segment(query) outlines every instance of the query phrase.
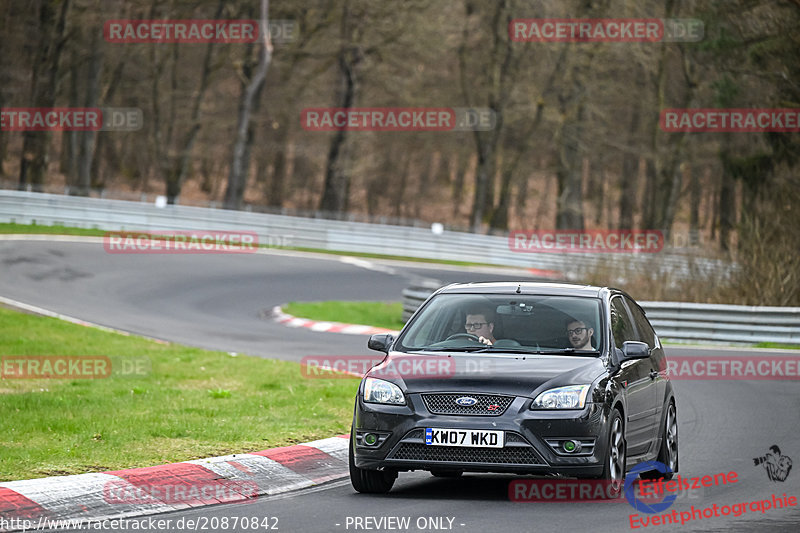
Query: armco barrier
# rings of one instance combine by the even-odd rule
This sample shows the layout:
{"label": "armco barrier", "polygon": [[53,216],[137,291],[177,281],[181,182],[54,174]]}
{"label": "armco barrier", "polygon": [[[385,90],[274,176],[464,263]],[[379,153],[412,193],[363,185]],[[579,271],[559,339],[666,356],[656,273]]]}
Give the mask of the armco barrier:
{"label": "armco barrier", "polygon": [[385,225],[176,205],[160,207],[147,203],[10,190],[0,190],[0,221],[24,224],[63,225],[112,231],[127,230],[194,230],[253,231],[259,234],[259,243],[350,252],[365,252],[442,260],[467,261],[561,272],[566,279],[579,279],[598,267],[616,269],[622,277],[627,268],[668,275],[674,279],[684,279],[710,273],[718,279],[727,275],[733,268],[730,264],[717,259],[696,257],[670,249],[656,254],[534,253],[517,253],[509,249],[507,236],[486,235],[449,231],[436,234],[425,228]]}
{"label": "armco barrier", "polygon": [[[252,231],[257,233],[261,244],[312,248],[350,252],[370,252],[430,259],[466,261],[560,271],[568,279],[576,279],[594,267],[634,266],[652,272],[666,273],[675,278],[685,278],[705,273],[723,277],[732,271],[733,266],[720,260],[694,257],[673,251],[651,254],[545,254],[516,253],[509,250],[507,237],[447,231],[437,235],[423,228],[384,225],[185,206],[158,207],[147,203],[60,195],[0,189],[0,221],[24,224],[62,225],[111,231],[130,230],[197,230]],[[643,307],[660,336],[671,340],[741,343],[771,342],[800,344],[800,308],[779,308],[714,305],[666,302],[642,302]],[[408,318],[433,289],[423,283],[418,287],[404,291],[404,313]]]}
{"label": "armco barrier", "polygon": [[[660,338],[672,341],[691,342],[713,342],[729,344],[750,344],[769,342],[793,345],[800,345],[800,307],[767,307],[671,302],[639,302]],[[403,318],[406,322],[416,310],[441,284],[431,281],[418,283],[403,290]]]}

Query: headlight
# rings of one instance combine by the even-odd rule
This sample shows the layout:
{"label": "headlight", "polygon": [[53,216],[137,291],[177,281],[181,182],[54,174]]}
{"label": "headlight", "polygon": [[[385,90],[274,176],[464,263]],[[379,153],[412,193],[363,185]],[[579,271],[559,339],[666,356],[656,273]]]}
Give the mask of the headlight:
{"label": "headlight", "polygon": [[590,385],[575,385],[551,389],[539,394],[532,404],[532,408],[537,409],[583,409]]}
{"label": "headlight", "polygon": [[367,378],[364,383],[363,398],[364,402],[401,405],[405,405],[405,398],[400,388],[396,385],[388,381],[372,378]]}

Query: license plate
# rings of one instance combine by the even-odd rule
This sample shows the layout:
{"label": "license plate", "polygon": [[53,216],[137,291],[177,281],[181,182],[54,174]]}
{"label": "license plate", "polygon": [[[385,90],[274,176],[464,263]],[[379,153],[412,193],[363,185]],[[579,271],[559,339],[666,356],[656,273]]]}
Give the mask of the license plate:
{"label": "license plate", "polygon": [[504,448],[504,431],[480,430],[446,429],[432,428],[426,428],[425,433],[425,441],[426,445],[469,447],[488,448]]}

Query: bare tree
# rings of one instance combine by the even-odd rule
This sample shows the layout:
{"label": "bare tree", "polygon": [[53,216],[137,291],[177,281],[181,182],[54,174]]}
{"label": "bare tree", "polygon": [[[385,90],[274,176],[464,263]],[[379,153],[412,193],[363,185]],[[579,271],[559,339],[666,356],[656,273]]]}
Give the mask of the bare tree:
{"label": "bare tree", "polygon": [[[168,203],[173,204],[177,202],[184,181],[187,175],[193,148],[199,131],[201,127],[200,114],[201,104],[208,88],[210,76],[212,71],[212,63],[214,48],[214,42],[210,41],[207,45],[201,69],[200,80],[192,98],[191,109],[189,123],[189,128],[182,140],[177,156],[174,161],[166,176],[166,193]],[[214,19],[219,21],[224,5],[224,0],[220,0],[218,4]]]}
{"label": "bare tree", "polygon": [[[38,28],[41,41],[32,69],[31,107],[46,108],[54,106],[59,86],[60,60],[64,44],[66,22],[71,0],[42,0],[39,5],[38,20]],[[23,145],[21,157],[19,179],[19,188],[24,189],[30,183],[35,190],[41,190],[44,183],[47,170],[50,133],[46,131],[26,131],[23,136]]]}
{"label": "bare tree", "polygon": [[261,51],[260,61],[252,77],[243,89],[240,101],[236,134],[224,204],[226,209],[237,209],[241,207],[247,177],[246,156],[251,117],[255,103],[256,96],[263,85],[272,57],[273,47],[270,36],[268,22],[269,0],[261,0],[261,14],[260,27],[263,43]]}

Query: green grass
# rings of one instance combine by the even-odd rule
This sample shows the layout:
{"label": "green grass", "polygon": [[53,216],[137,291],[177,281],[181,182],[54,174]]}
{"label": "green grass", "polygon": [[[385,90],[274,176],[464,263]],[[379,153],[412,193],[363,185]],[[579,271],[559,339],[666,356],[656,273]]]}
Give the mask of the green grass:
{"label": "green grass", "polygon": [[761,342],[754,345],[754,347],[758,348],[779,349],[789,349],[800,350],[800,345],[795,345],[778,343],[770,342]]}
{"label": "green grass", "polygon": [[137,377],[113,375],[104,379],[0,379],[0,420],[3,424],[0,439],[0,481],[89,472],[160,464],[225,454],[255,451],[347,433],[351,422],[353,401],[359,380],[355,379],[305,379],[296,363],[215,352],[173,344],[163,344],[136,337],[100,331],[50,318],[28,315],[0,308],[0,357],[28,355],[109,355],[115,368],[121,359],[145,361],[150,370]]}
{"label": "green grass", "polygon": [[[302,247],[284,246],[277,246],[262,244],[258,247],[267,248],[274,248],[297,251],[378,259],[407,261],[421,263],[444,264],[458,266],[485,266],[502,269],[511,267],[493,264],[446,260],[441,260],[384,254],[340,251]],[[44,226],[35,224],[27,225],[12,223],[0,223],[0,234],[47,234],[93,236],[104,236],[108,231],[97,229],[88,229],[69,227],[60,225]]]}
{"label": "green grass", "polygon": [[299,247],[285,247],[285,249],[300,251],[357,257],[414,262],[421,263],[441,264],[457,266],[474,266],[489,267],[501,269],[520,268],[518,267],[510,267],[506,265],[501,265],[486,263],[480,263],[450,260],[422,258],[385,254],[329,250]]}
{"label": "green grass", "polygon": [[328,301],[324,302],[292,302],[285,306],[284,311],[293,316],[315,320],[339,322],[353,324],[360,324],[397,330],[401,329],[404,325],[402,318],[402,303],[362,302],[336,301]]}
{"label": "green grass", "polygon": [[46,226],[35,224],[29,225],[25,225],[13,223],[0,223],[0,234],[47,234],[68,235],[91,236],[102,236],[108,232],[98,229],[89,229],[69,227],[60,225]]}

